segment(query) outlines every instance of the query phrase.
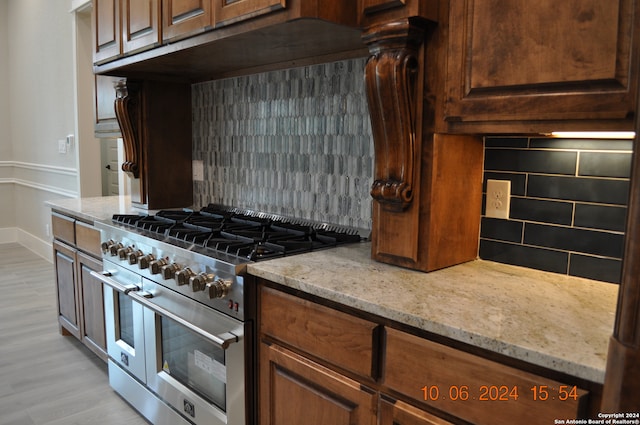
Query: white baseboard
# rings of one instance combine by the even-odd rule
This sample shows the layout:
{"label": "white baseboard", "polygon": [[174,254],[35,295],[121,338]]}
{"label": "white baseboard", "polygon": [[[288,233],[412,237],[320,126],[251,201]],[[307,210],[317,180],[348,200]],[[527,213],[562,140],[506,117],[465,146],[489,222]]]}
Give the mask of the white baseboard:
{"label": "white baseboard", "polygon": [[51,242],[46,241],[36,237],[18,228],[0,228],[0,243],[18,243],[53,264],[53,254]]}

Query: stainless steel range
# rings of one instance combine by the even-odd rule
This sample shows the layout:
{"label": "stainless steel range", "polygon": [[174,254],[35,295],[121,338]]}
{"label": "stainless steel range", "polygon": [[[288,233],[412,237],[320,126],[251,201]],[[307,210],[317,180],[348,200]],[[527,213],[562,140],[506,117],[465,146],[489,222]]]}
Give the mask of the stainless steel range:
{"label": "stainless steel range", "polygon": [[110,385],[152,423],[160,425],[179,424],[245,425],[255,423],[255,354],[254,327],[256,310],[255,285],[245,271],[248,263],[321,249],[362,240],[359,232],[313,223],[294,222],[281,217],[211,205],[198,211],[180,210],[160,211],[154,215],[115,215],[111,221],[95,223],[101,231],[104,271],[91,273],[104,283],[106,325]]}

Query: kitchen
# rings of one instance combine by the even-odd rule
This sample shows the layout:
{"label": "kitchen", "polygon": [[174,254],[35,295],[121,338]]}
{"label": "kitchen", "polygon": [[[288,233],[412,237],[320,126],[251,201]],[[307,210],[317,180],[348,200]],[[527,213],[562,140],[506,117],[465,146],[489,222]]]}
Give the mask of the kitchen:
{"label": "kitchen", "polygon": [[[358,59],[353,59],[353,62],[347,62],[347,64],[342,66],[346,67],[353,66],[358,66],[363,67],[362,63],[364,62],[357,63]],[[203,187],[203,192],[209,190],[213,190],[210,188],[205,187],[204,189]],[[205,161],[205,159],[209,160],[203,155],[202,160]],[[210,170],[209,169],[205,169],[206,173],[205,174],[210,172]],[[607,256],[607,258],[605,259],[610,260],[611,258],[611,256]],[[616,176],[614,183],[617,182],[617,178]],[[206,90],[206,87],[203,87],[203,91]],[[353,120],[357,120],[359,118],[353,118]],[[506,171],[504,170],[497,170],[502,172]],[[65,131],[63,134],[66,134],[66,131],[68,131],[69,130],[65,130]],[[628,151],[628,147],[627,149],[622,150],[624,151]],[[362,202],[361,205],[362,205],[366,204],[366,200],[364,204]],[[22,199],[22,197],[17,197],[18,199]],[[616,262],[614,259],[613,263],[615,264]],[[608,261],[608,263],[612,263],[612,261]],[[349,213],[348,216],[351,216],[351,213]],[[194,159],[201,159],[199,158],[195,158],[194,156]],[[356,111],[359,108],[355,108]],[[17,130],[16,132],[13,134],[17,134]],[[344,84],[349,84],[348,82]],[[363,90],[361,87],[360,90]],[[593,255],[590,257],[593,258]],[[19,180],[21,179],[17,179],[15,180]],[[339,201],[338,204],[339,205],[340,205]],[[20,218],[21,220],[24,218]],[[19,157],[20,156],[16,157],[19,158]],[[507,171],[509,171],[509,170],[505,170]],[[416,201],[415,198],[414,201]],[[216,83],[211,83],[214,84]],[[213,159],[212,162],[213,164]]]}

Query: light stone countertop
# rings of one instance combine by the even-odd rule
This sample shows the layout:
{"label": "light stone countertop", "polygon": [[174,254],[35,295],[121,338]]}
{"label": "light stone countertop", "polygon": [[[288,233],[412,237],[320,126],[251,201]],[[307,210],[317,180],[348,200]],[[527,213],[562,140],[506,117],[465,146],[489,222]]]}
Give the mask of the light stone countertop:
{"label": "light stone countertop", "polygon": [[429,273],[418,272],[376,262],[370,259],[370,243],[353,245],[250,264],[247,269],[249,273],[297,290],[478,347],[594,382],[603,383],[609,339],[613,330],[618,289],[616,285],[486,261],[478,260]]}
{"label": "light stone countertop", "polygon": [[108,196],[104,197],[80,198],[57,199],[44,202],[45,204],[53,209],[67,213],[81,219],[91,222],[101,220],[110,219],[113,214],[147,214],[150,212],[133,206],[129,196]]}
{"label": "light stone countertop", "polygon": [[[418,272],[373,261],[370,257],[370,243],[353,245],[250,264],[247,269],[249,273],[301,291],[445,337],[594,382],[603,383],[608,345],[614,323],[618,286],[595,281],[480,260],[429,273]],[[133,207],[128,197],[106,197],[52,200],[46,205],[90,222],[108,219],[114,214],[145,214],[150,212]]]}

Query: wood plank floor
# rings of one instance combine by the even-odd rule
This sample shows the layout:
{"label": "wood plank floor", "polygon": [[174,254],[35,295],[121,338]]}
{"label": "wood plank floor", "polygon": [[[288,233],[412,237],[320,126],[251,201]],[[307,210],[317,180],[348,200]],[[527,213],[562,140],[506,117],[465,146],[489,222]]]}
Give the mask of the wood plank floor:
{"label": "wood plank floor", "polygon": [[18,244],[0,244],[0,425],[109,425],[113,424],[142,425],[148,423],[109,387],[106,365],[74,338],[62,336],[59,332],[57,323],[53,266],[45,260]]}

